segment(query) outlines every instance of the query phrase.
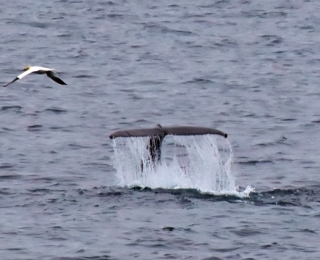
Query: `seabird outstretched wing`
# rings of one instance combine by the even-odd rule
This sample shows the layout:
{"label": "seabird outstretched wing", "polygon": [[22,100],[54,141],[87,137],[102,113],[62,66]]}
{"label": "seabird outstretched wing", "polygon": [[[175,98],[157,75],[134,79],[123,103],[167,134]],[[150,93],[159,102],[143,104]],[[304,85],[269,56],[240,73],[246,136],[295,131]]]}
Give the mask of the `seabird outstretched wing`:
{"label": "seabird outstretched wing", "polygon": [[63,85],[67,85],[66,83],[59,78],[57,77],[56,76],[53,71],[50,71],[46,72],[47,76],[53,80],[57,83]]}
{"label": "seabird outstretched wing", "polygon": [[31,67],[25,71],[17,76],[16,78],[7,84],[2,87],[6,87],[8,86],[14,82],[20,79],[21,79],[26,76],[38,70],[37,69],[36,67]]}

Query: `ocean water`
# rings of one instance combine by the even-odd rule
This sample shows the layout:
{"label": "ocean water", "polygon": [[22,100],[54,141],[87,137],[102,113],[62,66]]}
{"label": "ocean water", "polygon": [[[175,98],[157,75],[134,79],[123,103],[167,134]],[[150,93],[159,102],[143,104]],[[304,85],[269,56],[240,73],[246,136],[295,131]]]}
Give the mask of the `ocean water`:
{"label": "ocean water", "polygon": [[[52,260],[127,259],[319,259],[320,205],[320,141],[320,89],[320,34],[319,3],[314,0],[241,1],[213,0],[187,1],[73,1],[26,1],[1,1],[0,16],[1,85],[5,85],[17,76],[26,64],[55,68],[58,74],[68,85],[62,87],[44,75],[30,75],[0,91],[0,259],[48,259]],[[145,139],[109,140],[109,134],[121,129],[154,127],[157,123],[164,126],[185,125],[212,127],[228,133],[227,140],[219,136],[185,137],[168,136],[164,139],[161,165],[141,172],[139,165],[144,159]]]}

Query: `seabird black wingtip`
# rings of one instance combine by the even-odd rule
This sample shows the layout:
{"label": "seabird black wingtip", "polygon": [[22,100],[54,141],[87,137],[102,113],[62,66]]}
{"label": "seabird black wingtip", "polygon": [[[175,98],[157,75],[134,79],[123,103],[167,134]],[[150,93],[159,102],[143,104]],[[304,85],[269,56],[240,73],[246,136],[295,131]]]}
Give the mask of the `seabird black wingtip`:
{"label": "seabird black wingtip", "polygon": [[224,136],[226,139],[228,136],[228,134],[225,133]]}
{"label": "seabird black wingtip", "polygon": [[17,77],[15,79],[3,86],[4,87],[6,87],[18,80],[20,79]]}

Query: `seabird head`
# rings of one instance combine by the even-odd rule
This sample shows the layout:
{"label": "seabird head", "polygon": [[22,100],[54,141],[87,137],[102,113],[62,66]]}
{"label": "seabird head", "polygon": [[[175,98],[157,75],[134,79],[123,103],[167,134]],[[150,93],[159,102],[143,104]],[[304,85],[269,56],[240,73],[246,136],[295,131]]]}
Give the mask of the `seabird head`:
{"label": "seabird head", "polygon": [[30,69],[30,66],[25,66],[27,67],[24,67],[23,71],[26,71]]}

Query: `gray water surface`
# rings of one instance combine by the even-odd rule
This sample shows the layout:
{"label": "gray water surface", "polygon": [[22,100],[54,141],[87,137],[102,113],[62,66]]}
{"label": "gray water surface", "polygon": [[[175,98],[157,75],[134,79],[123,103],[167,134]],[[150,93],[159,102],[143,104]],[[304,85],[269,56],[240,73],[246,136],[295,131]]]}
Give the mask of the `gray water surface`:
{"label": "gray water surface", "polygon": [[[16,77],[27,64],[56,68],[59,76],[69,85],[62,87],[43,75],[31,75],[0,91],[0,258],[7,259],[188,259],[317,259],[319,255],[320,209],[319,154],[320,92],[319,88],[320,60],[320,4],[316,1],[221,1],[211,0],[189,1],[28,1],[1,1],[0,16],[1,85],[6,84]],[[251,185],[255,190],[248,198],[208,195],[192,189],[157,189],[120,187],[117,181],[117,173],[112,163],[114,153],[110,134],[118,129],[152,127],[159,123],[165,125],[197,125],[216,128],[226,132],[233,148],[234,160],[233,172],[240,190]]]}

